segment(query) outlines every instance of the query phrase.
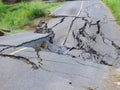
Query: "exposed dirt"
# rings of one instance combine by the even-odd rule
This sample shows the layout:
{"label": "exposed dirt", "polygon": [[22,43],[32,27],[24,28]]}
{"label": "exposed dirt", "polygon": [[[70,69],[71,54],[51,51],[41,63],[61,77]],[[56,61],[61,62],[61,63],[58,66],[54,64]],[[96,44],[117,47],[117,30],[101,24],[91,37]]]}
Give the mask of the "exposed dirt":
{"label": "exposed dirt", "polygon": [[119,70],[118,72],[115,68],[110,68],[111,72],[109,76],[105,78],[105,81],[104,79],[102,86],[103,84],[102,89],[103,90],[120,90],[120,85],[116,84],[120,82],[118,79],[118,77],[120,74]]}
{"label": "exposed dirt", "polygon": [[37,26],[24,26],[23,29],[33,31],[35,30]]}
{"label": "exposed dirt", "polygon": [[10,30],[6,29],[0,28],[0,36],[4,36],[5,34],[5,32],[12,32]]}
{"label": "exposed dirt", "polygon": [[35,31],[38,25],[38,23],[42,22],[40,21],[44,22],[48,22],[51,18],[52,17],[45,17],[41,18],[37,18],[32,21],[32,25],[24,26],[23,29],[33,31]]}
{"label": "exposed dirt", "polygon": [[4,32],[0,31],[0,36],[4,36],[6,34]]}

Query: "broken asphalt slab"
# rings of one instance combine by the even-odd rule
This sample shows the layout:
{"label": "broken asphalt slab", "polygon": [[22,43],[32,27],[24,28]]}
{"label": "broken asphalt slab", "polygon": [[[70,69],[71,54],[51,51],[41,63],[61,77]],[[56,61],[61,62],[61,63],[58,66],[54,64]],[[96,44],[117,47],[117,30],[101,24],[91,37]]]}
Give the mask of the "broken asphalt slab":
{"label": "broken asphalt slab", "polygon": [[42,44],[43,40],[44,42],[46,38],[46,41],[49,40],[48,36],[50,35],[46,34],[40,34],[31,32],[27,32],[27,33],[16,34],[5,36],[0,37],[0,45],[4,45],[2,46],[6,45],[11,46],[18,46],[28,42],[28,43],[34,41],[39,40],[40,41],[39,44],[41,42]]}

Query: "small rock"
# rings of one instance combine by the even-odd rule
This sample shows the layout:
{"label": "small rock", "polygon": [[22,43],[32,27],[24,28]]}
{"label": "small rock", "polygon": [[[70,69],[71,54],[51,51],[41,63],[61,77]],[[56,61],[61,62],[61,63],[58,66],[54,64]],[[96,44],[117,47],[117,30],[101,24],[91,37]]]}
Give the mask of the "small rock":
{"label": "small rock", "polygon": [[69,82],[69,84],[72,84],[72,82]]}

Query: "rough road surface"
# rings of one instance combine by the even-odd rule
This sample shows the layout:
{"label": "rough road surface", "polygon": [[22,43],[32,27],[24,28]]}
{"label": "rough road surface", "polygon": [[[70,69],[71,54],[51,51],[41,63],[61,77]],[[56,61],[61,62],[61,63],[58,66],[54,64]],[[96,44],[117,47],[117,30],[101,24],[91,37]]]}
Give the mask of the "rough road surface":
{"label": "rough road surface", "polygon": [[119,37],[120,33],[118,28],[116,24],[114,23],[114,19],[106,8],[100,0],[87,0],[83,1],[77,1],[67,2],[61,7],[51,14],[55,17],[49,21],[45,22],[40,22],[34,34],[33,32],[28,33],[12,35],[8,36],[0,37],[0,90],[120,90],[120,88],[116,85],[114,80],[111,80],[111,76],[115,75],[117,69],[116,68],[120,67],[120,41]]}

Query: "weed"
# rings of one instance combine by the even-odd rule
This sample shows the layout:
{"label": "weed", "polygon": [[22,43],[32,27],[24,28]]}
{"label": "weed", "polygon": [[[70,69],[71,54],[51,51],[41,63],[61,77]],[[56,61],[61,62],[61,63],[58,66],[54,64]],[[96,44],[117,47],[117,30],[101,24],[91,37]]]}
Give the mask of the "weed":
{"label": "weed", "polygon": [[9,5],[3,4],[0,0],[0,28],[5,28],[12,29],[16,30],[14,29],[21,29],[25,26],[28,25],[32,25],[32,21],[36,18],[41,17],[46,17],[48,13],[48,9],[49,11],[54,10],[62,4],[60,3],[47,3],[39,1],[26,2],[22,2],[14,4]]}
{"label": "weed", "polygon": [[103,0],[104,4],[105,2],[107,6],[108,4],[108,8],[109,6],[111,10],[116,19],[118,24],[120,25],[120,0]]}

